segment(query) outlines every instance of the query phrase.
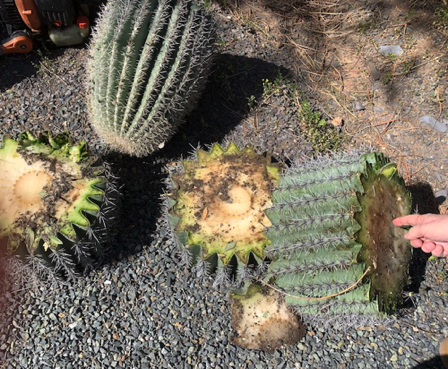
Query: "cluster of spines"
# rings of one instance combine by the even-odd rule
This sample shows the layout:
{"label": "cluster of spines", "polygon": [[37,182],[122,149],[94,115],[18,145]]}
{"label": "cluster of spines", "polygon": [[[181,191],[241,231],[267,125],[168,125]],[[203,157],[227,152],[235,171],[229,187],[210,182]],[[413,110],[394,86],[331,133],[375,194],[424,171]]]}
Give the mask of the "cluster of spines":
{"label": "cluster of spines", "polygon": [[110,1],[103,13],[94,37],[95,42],[91,48],[90,77],[90,102],[93,125],[106,141],[120,150],[138,156],[151,153],[172,135],[183,118],[192,108],[204,84],[210,68],[213,53],[214,31],[212,23],[201,8],[191,0],[146,0],[130,1]]}

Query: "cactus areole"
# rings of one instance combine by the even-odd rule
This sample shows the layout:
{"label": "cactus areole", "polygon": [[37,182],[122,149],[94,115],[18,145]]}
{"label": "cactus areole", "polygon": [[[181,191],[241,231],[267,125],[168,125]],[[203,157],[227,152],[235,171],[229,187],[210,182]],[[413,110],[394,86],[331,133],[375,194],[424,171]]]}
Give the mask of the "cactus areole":
{"label": "cactus areole", "polygon": [[280,169],[267,158],[257,154],[249,147],[240,150],[232,143],[225,150],[215,143],[209,153],[199,149],[196,153],[196,160],[184,160],[180,170],[171,176],[172,186],[170,197],[170,213],[171,221],[178,238],[197,260],[206,260],[214,267],[231,266],[235,268],[244,268],[250,260],[261,262],[264,257],[264,250],[269,241],[264,232],[265,228],[271,224],[264,211],[271,206],[271,191],[280,175]]}
{"label": "cactus areole", "polygon": [[94,128],[106,143],[115,149],[131,155],[142,156],[149,154],[156,150],[174,133],[186,114],[191,111],[205,84],[212,61],[214,40],[214,29],[210,19],[199,5],[189,0],[121,0],[108,2],[101,15],[93,37],[88,65],[89,87],[88,103]]}
{"label": "cactus areole", "polygon": [[398,175],[396,166],[380,153],[369,153],[362,155],[344,155],[316,160],[290,168],[280,180],[277,188],[273,194],[273,207],[266,212],[273,225],[266,232],[271,242],[266,253],[272,260],[265,279],[285,291],[287,304],[294,306],[301,315],[343,316],[348,319],[359,314],[371,317],[393,312],[401,302],[403,288],[407,283],[411,252],[409,242],[403,238],[405,231],[392,225],[392,219],[410,213],[410,196],[405,187],[403,179]]}
{"label": "cactus areole", "polygon": [[73,277],[78,271],[91,263],[94,257],[98,255],[102,246],[99,241],[107,223],[104,217],[107,206],[105,206],[108,183],[104,174],[104,168],[89,165],[85,143],[71,146],[65,134],[54,137],[45,134],[36,139],[28,133],[23,133],[17,141],[5,137],[0,152],[0,243],[7,255],[18,255],[28,260],[39,262],[45,270]]}

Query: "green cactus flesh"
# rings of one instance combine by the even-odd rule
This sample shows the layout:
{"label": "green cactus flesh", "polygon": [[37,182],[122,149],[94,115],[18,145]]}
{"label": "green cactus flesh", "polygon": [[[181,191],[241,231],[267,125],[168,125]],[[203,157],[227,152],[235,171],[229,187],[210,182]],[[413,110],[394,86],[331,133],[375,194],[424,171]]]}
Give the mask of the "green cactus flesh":
{"label": "green cactus flesh", "polygon": [[392,219],[410,212],[410,197],[394,164],[381,154],[369,153],[362,155],[348,155],[312,161],[304,165],[290,168],[279,181],[277,189],[273,193],[273,207],[266,212],[272,223],[266,233],[271,242],[267,247],[267,255],[272,259],[265,281],[269,281],[285,291],[287,303],[294,306],[300,314],[318,314],[333,315],[354,313],[380,316],[394,311],[401,300],[403,288],[407,281],[411,252],[410,244],[403,238],[404,230],[392,226]]}
{"label": "green cactus flesh", "polygon": [[215,143],[209,152],[198,150],[196,154],[196,160],[185,160],[179,170],[171,176],[172,186],[170,197],[170,220],[178,239],[194,256],[199,261],[207,260],[210,266],[221,268],[228,266],[244,268],[252,259],[259,262],[264,258],[264,250],[269,241],[263,231],[270,223],[264,212],[271,204],[271,189],[275,184],[280,174],[280,169],[267,158],[256,154],[250,147],[240,150],[232,143],[225,150]]}
{"label": "green cactus flesh", "polygon": [[372,288],[370,297],[376,297],[380,305],[380,309],[388,312],[395,310],[397,303],[401,302],[403,288],[407,282],[407,273],[411,257],[411,249],[408,242],[404,237],[406,230],[393,226],[392,221],[395,217],[409,214],[411,204],[410,197],[404,190],[404,181],[399,177],[395,165],[379,162],[385,166],[375,168],[375,164],[367,166],[367,174],[361,178],[365,189],[364,195],[358,195],[363,211],[355,215],[355,219],[361,224],[361,228],[357,235],[358,241],[364,246],[359,255],[359,260],[366,263],[372,270],[371,277]]}
{"label": "green cactus flesh", "polygon": [[115,149],[132,155],[143,156],[153,152],[173,134],[185,115],[192,109],[206,80],[213,54],[214,32],[211,21],[202,8],[190,0],[129,0],[125,1],[109,1],[102,14],[93,38],[88,66],[89,84],[89,105],[93,126],[100,136]]}
{"label": "green cactus flesh", "polygon": [[102,245],[98,241],[104,228],[95,234],[94,229],[101,223],[108,223],[104,216],[107,181],[98,167],[88,165],[86,148],[84,142],[76,146],[70,145],[66,134],[54,137],[43,135],[37,139],[24,132],[17,141],[5,137],[0,151],[0,244],[7,255],[18,255],[25,259],[38,262],[48,272],[73,277],[80,270],[89,265],[102,251]]}

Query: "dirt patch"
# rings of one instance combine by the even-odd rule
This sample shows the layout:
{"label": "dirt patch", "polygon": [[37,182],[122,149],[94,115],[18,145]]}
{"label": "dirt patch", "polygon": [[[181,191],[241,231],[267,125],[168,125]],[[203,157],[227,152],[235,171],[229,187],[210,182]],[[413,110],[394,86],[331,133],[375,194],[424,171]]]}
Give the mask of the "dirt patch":
{"label": "dirt patch", "polygon": [[264,290],[259,286],[253,284],[245,295],[232,295],[232,327],[236,333],[232,340],[236,344],[244,348],[264,350],[271,353],[284,345],[293,345],[303,338],[307,330],[298,317],[288,309],[284,301],[284,297],[272,290]]}
{"label": "dirt patch", "polygon": [[[398,163],[400,171],[408,183],[422,181],[430,183],[436,191],[447,187],[448,179],[447,133],[439,131],[421,121],[422,117],[428,116],[443,124],[448,117],[448,109],[445,97],[447,90],[447,26],[448,22],[446,6],[443,1],[404,1],[392,0],[355,2],[343,0],[317,1],[282,1],[242,0],[230,2],[217,1],[218,19],[226,18],[225,22],[232,23],[231,40],[226,37],[225,50],[245,51],[248,56],[267,54],[274,49],[278,55],[269,55],[270,59],[292,72],[298,88],[311,100],[312,106],[320,110],[329,122],[339,122],[342,131],[348,138],[345,142],[348,147],[370,146],[385,153]],[[399,46],[403,52],[398,55],[381,51],[387,46]],[[260,120],[260,116],[254,117],[249,113],[247,121]]]}

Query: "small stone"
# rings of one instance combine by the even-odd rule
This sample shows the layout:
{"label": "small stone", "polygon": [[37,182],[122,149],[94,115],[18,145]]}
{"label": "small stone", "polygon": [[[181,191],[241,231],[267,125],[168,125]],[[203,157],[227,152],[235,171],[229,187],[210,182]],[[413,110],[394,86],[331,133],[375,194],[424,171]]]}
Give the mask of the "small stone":
{"label": "small stone", "polygon": [[382,55],[387,56],[391,55],[398,56],[402,55],[404,51],[403,50],[400,45],[380,45],[379,50]]}
{"label": "small stone", "polygon": [[334,117],[336,118],[332,119],[331,124],[336,127],[338,127],[342,126],[343,122],[342,118],[340,117]]}
{"label": "small stone", "polygon": [[379,113],[383,112],[383,109],[382,108],[378,106],[374,106],[373,109],[374,112]]}
{"label": "small stone", "polygon": [[361,111],[365,110],[365,108],[363,104],[359,101],[359,100],[355,102],[355,110],[357,111]]}
{"label": "small stone", "polygon": [[435,195],[436,201],[439,205],[444,203],[446,200],[448,196],[448,189],[444,189],[436,192]]}
{"label": "small stone", "polygon": [[368,66],[369,72],[373,80],[379,80],[381,77],[381,75],[376,67],[377,66],[373,63],[368,63]]}
{"label": "small stone", "polygon": [[424,123],[425,124],[439,132],[444,133],[448,132],[448,121],[444,120],[441,122],[428,115],[426,115],[419,118],[420,122]]}

